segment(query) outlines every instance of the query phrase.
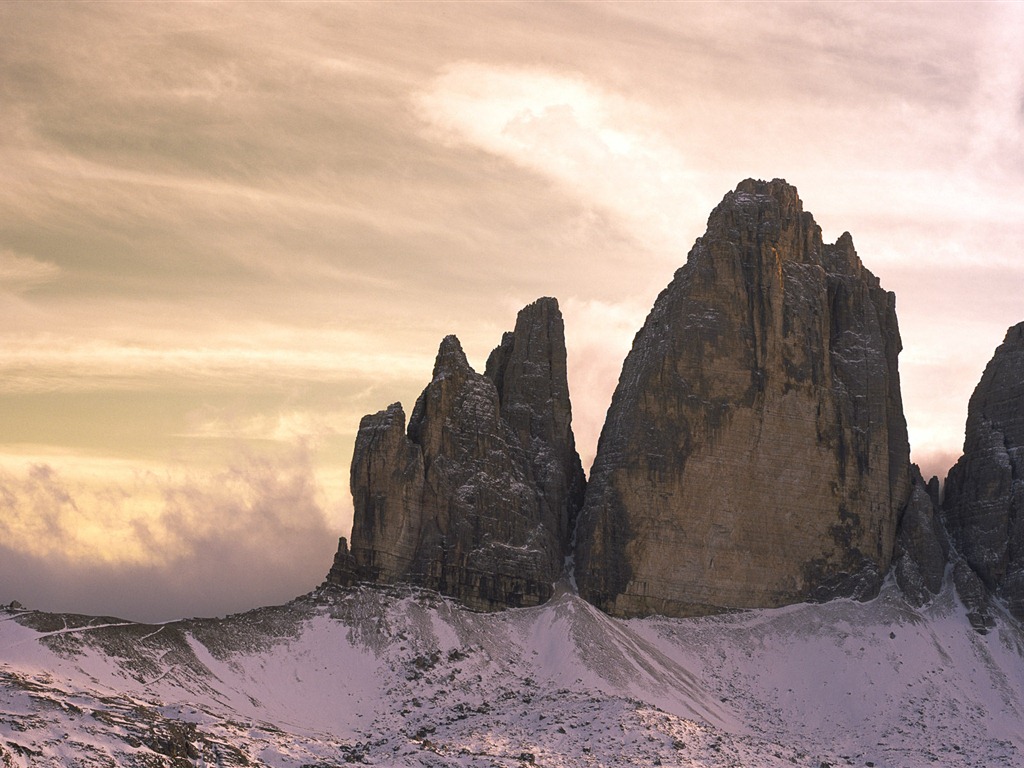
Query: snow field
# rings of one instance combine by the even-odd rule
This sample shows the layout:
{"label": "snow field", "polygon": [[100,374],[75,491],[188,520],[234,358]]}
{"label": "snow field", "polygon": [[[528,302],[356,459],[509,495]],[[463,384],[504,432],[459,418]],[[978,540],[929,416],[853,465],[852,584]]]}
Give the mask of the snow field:
{"label": "snow field", "polygon": [[1007,616],[988,635],[975,634],[951,591],[921,612],[908,607],[891,586],[870,603],[842,601],[696,619],[613,620],[573,595],[564,592],[542,607],[478,614],[430,593],[406,589],[325,589],[281,607],[260,609],[221,620],[194,620],[155,627],[31,612],[0,615],[0,766],[271,766],[275,768],[324,768],[358,763],[393,766],[843,766],[1021,766],[1024,761],[1024,635]]}

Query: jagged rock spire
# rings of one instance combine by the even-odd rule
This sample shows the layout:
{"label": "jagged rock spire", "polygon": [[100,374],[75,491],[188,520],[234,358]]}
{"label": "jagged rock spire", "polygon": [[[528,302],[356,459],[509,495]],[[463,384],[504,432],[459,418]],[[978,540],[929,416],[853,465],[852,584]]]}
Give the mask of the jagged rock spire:
{"label": "jagged rock spire", "polygon": [[627,356],[600,440],[580,521],[576,573],[582,595],[611,613],[689,615],[734,608],[774,606],[805,599],[874,594],[891,562],[898,514],[910,489],[909,450],[896,365],[901,346],[893,297],[861,263],[848,233],[830,246],[789,183],[748,180],[726,195],[670,285],[661,293]]}
{"label": "jagged rock spire", "polygon": [[505,333],[499,346],[492,351],[486,363],[485,376],[494,382],[499,395],[502,417],[517,435],[529,458],[534,479],[547,505],[558,515],[558,537],[568,545],[578,512],[583,502],[585,477],[576,448],[571,424],[572,416],[568,389],[563,320],[556,299],[545,297],[520,310],[514,331]]}
{"label": "jagged rock spire", "polygon": [[416,402],[406,431],[404,411],[399,403],[361,421],[353,458],[351,482],[355,511],[350,554],[343,539],[328,581],[347,584],[354,580],[409,583],[432,588],[481,609],[537,604],[546,600],[560,575],[568,542],[568,533],[582,499],[583,475],[572,434],[562,318],[555,299],[540,299],[520,312],[515,329],[491,355],[486,376],[472,370],[456,336],[447,336],[440,345],[431,380]]}

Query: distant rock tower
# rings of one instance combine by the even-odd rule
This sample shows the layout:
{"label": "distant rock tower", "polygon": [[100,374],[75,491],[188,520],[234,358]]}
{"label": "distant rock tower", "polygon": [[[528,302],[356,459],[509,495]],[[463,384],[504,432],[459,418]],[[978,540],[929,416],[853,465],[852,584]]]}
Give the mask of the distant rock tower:
{"label": "distant rock tower", "polygon": [[[1002,344],[997,348],[970,400],[965,433],[964,454],[948,474],[943,505],[946,526],[957,549],[990,593],[1006,601],[1012,614],[1024,621],[1024,326],[1023,322],[1009,329]],[[961,595],[969,604],[970,600],[961,586]]]}
{"label": "distant rock tower", "polygon": [[364,581],[413,584],[431,588],[482,610],[541,604],[551,595],[553,583],[561,576],[575,519],[583,499],[585,480],[572,433],[563,322],[556,300],[544,297],[520,311],[515,328],[490,355],[484,376],[472,370],[455,335],[446,337],[440,344],[432,379],[415,404],[407,429],[400,403],[361,420],[350,473],[355,510],[351,548],[343,538],[327,581],[342,584]]}
{"label": "distant rock tower", "polygon": [[575,572],[582,596],[611,614],[684,616],[848,595],[867,597],[876,593],[893,556],[897,521],[910,492],[909,448],[896,363],[901,344],[895,313],[895,299],[862,264],[847,233],[830,246],[789,183],[745,180],[710,215],[706,234],[697,240],[685,264],[658,298],[627,357],[603,429],[579,525]]}

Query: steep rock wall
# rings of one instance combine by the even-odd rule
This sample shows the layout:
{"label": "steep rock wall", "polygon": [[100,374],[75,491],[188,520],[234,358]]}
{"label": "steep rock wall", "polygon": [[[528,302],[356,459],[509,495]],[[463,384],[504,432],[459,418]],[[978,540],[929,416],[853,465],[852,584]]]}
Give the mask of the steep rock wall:
{"label": "steep rock wall", "polygon": [[946,525],[957,549],[991,594],[1004,599],[1014,616],[1024,620],[1024,326],[1023,322],[1009,329],[1002,344],[997,348],[969,402],[963,455],[947,476],[943,508]]}
{"label": "steep rock wall", "polygon": [[343,538],[327,581],[343,584],[361,581],[410,583],[434,589],[482,610],[538,604],[547,599],[562,571],[570,532],[583,497],[584,477],[572,434],[562,318],[555,299],[542,299],[521,310],[515,329],[490,356],[487,375],[479,375],[470,366],[455,335],[442,340],[431,380],[417,401],[406,428],[404,411],[399,403],[361,420],[352,463],[351,482],[355,510],[351,548]]}
{"label": "steep rock wall", "polygon": [[613,615],[692,615],[729,609],[774,606],[802,600],[847,595],[868,596],[876,592],[892,558],[898,514],[910,491],[909,450],[896,364],[901,345],[895,314],[895,299],[861,263],[848,233],[829,246],[792,186],[783,182],[744,181],[723,199],[671,284],[661,293],[627,356],[599,443],[579,526],[576,575],[582,596]]}

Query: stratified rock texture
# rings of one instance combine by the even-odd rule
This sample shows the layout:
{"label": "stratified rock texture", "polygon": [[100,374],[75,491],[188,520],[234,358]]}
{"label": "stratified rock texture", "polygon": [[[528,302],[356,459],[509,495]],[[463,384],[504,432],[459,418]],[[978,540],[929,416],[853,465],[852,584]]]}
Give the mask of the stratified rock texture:
{"label": "stratified rock texture", "polygon": [[918,607],[923,606],[941,591],[949,555],[949,546],[936,503],[937,499],[931,495],[938,483],[934,477],[927,485],[915,464],[912,468],[912,486],[908,501],[900,517],[897,533],[894,561],[894,570],[897,583],[909,602]]}
{"label": "stratified rock texture", "polygon": [[1004,342],[997,348],[969,402],[963,455],[948,475],[945,488],[944,511],[946,524],[954,543],[968,564],[991,593],[1005,600],[1012,614],[1024,620],[1024,322],[1008,329]]}
{"label": "stratified rock texture", "polygon": [[572,435],[562,319],[555,299],[540,299],[520,312],[514,332],[507,334],[488,362],[488,375],[477,374],[469,365],[456,336],[447,336],[440,345],[432,380],[416,402],[406,431],[404,411],[399,403],[361,420],[350,475],[355,511],[350,554],[343,539],[327,581],[344,584],[358,580],[408,583],[435,589],[480,610],[541,603],[548,598],[563,569],[570,529],[582,500],[584,478]]}
{"label": "stratified rock texture", "polygon": [[893,554],[897,517],[909,493],[909,449],[896,365],[901,345],[895,314],[895,299],[861,263],[848,233],[828,246],[810,214],[803,211],[796,189],[782,181],[746,181],[726,196],[710,217],[707,230],[656,302],[627,357],[600,440],[578,529],[577,574],[581,595],[614,615],[693,615],[733,608],[765,607],[842,595],[867,596],[876,593]]}

